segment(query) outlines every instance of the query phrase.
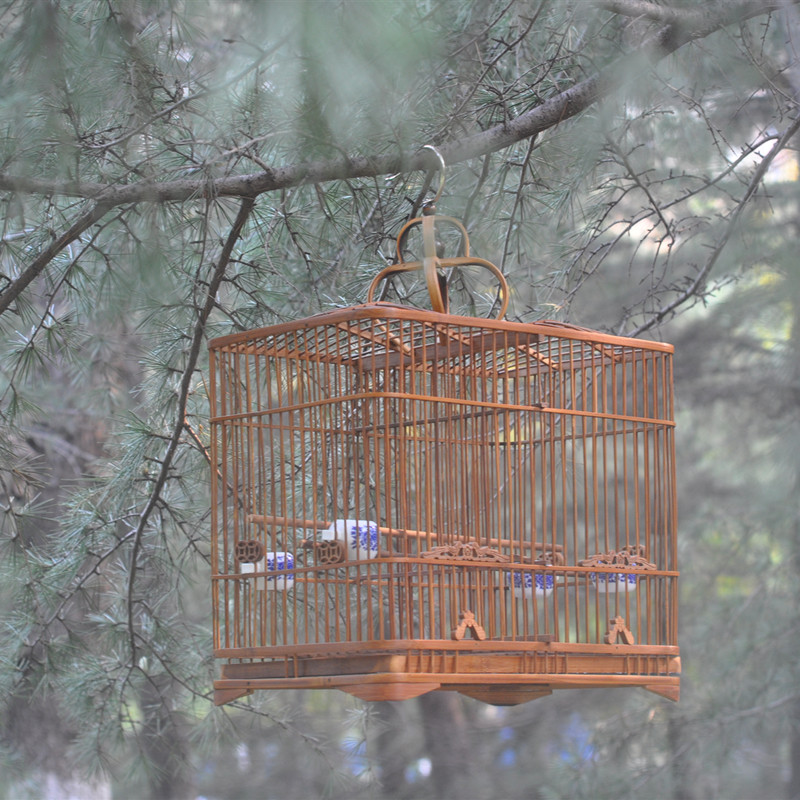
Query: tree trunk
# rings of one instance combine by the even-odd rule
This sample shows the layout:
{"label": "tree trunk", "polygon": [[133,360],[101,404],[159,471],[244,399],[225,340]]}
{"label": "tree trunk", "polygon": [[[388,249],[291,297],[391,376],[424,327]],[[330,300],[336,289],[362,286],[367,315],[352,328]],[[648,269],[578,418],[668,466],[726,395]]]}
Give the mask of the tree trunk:
{"label": "tree trunk", "polygon": [[188,750],[181,721],[178,715],[167,705],[173,692],[166,679],[161,677],[146,684],[140,697],[144,717],[140,738],[140,742],[150,769],[148,776],[148,795],[151,800],[194,800],[196,795],[188,778]]}
{"label": "tree trunk", "polygon": [[691,754],[691,748],[687,748],[686,733],[682,714],[678,708],[670,708],[667,726],[667,737],[671,754],[672,796],[673,800],[694,800],[697,796],[697,783],[693,767],[693,759],[686,754]]}
{"label": "tree trunk", "polygon": [[379,778],[384,797],[393,799],[407,796],[405,771],[414,756],[402,742],[402,733],[405,726],[400,706],[396,703],[387,701],[374,703],[374,713],[378,721],[370,741],[373,750],[372,757],[378,766]]}
{"label": "tree trunk", "polygon": [[426,749],[432,765],[431,775],[437,800],[477,800],[472,775],[468,729],[461,696],[454,692],[437,692],[421,696],[419,700]]}

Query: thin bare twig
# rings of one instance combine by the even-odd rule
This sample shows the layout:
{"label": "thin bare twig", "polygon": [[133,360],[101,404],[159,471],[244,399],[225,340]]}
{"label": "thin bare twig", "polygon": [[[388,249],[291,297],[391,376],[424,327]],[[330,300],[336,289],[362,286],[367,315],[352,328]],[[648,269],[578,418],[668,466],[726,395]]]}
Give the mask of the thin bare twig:
{"label": "thin bare twig", "polygon": [[781,152],[800,129],[800,116],[795,120],[773,146],[758,166],[745,192],[728,221],[725,231],[706,262],[689,286],[669,303],[653,314],[651,318],[625,335],[635,337],[655,326],[672,314],[681,306],[697,295],[737,228],[738,222],[748,202],[755,193],[775,157]]}
{"label": "thin bare twig", "polygon": [[129,637],[132,663],[136,662],[136,641],[134,619],[134,592],[137,573],[137,560],[142,545],[143,535],[151,515],[159,502],[184,430],[187,404],[195,369],[201,349],[207,321],[215,305],[217,292],[222,282],[234,248],[255,205],[255,198],[246,198],[242,202],[236,218],[224,244],[207,289],[204,305],[200,310],[193,331],[189,353],[181,380],[175,424],[164,456],[161,460],[161,467],[150,494],[149,500],[140,514],[134,536],[128,580],[127,599]]}

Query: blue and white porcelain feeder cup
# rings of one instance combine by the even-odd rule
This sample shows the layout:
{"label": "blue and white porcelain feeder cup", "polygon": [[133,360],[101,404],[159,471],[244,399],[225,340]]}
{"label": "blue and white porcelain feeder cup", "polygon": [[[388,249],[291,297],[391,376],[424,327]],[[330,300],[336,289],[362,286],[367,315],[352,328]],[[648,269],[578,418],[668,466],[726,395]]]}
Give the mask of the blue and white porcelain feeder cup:
{"label": "blue and white porcelain feeder cup", "polygon": [[[265,557],[267,574],[266,581],[266,588],[281,591],[286,591],[293,588],[295,580],[294,571],[294,555],[290,552],[277,551],[275,552],[267,552]],[[283,572],[283,574],[271,574],[277,572]]]}
{"label": "blue and white porcelain feeder cup", "polygon": [[335,521],[321,534],[324,541],[337,540],[345,543],[349,560],[359,560],[373,558],[378,555],[379,547],[379,529],[376,523],[368,520],[348,519],[340,519]]}
{"label": "blue and white porcelain feeder cup", "polygon": [[528,571],[524,572],[515,571],[508,575],[508,580],[512,587],[515,598],[520,599],[529,599],[534,596],[541,597],[546,597],[553,591],[554,585],[554,576],[551,574],[544,574],[537,572],[532,572]]}
{"label": "blue and white porcelain feeder cup", "polygon": [[593,585],[597,587],[598,592],[611,594],[614,593],[635,591],[637,587],[637,575],[629,573],[597,573],[591,572],[590,579]]}

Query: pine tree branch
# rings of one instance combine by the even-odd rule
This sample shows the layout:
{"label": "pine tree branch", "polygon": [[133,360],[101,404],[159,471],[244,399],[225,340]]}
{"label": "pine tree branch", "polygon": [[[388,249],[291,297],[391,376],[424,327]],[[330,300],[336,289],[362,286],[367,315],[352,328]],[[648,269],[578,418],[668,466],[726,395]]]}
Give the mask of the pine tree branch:
{"label": "pine tree branch", "polygon": [[239,82],[250,73],[255,70],[270,56],[277,52],[289,37],[286,35],[277,43],[269,49],[261,51],[259,57],[238,73],[212,89],[205,88],[192,94],[184,95],[149,118],[113,141],[95,145],[90,145],[90,149],[106,151],[125,143],[135,136],[143,132],[152,124],[160,119],[169,117],[181,108],[198,100],[219,92]]}
{"label": "pine tree branch", "polygon": [[[254,198],[261,194],[303,184],[383,175],[424,169],[430,166],[430,155],[422,150],[416,153],[323,160],[278,167],[257,173],[213,179],[142,182],[121,185],[94,182],[56,181],[0,173],[0,190],[37,195],[78,197],[95,200],[95,205],[80,217],[30,264],[17,279],[0,292],[0,316],[61,251],[113,207],[144,202],[180,202],[199,197],[231,197]],[[599,4],[617,13],[652,12],[662,8],[661,18],[670,21],[632,53],[620,59],[608,68],[595,74],[511,120],[470,136],[444,143],[439,148],[447,163],[455,163],[486,155],[532,137],[580,113],[621,85],[633,66],[639,67],[643,58],[656,62],[693,39],[702,38],[729,24],[783,8],[787,3],[800,5],[800,0],[732,0],[712,3],[700,10],[671,9],[638,0],[610,0]]]}
{"label": "pine tree branch", "polygon": [[134,618],[134,593],[138,567],[138,557],[142,547],[143,536],[151,515],[159,503],[184,429],[187,405],[194,373],[201,350],[208,318],[215,306],[216,296],[223,279],[235,245],[241,234],[244,226],[255,206],[255,198],[246,198],[242,202],[236,218],[224,244],[207,289],[204,303],[199,312],[193,331],[189,353],[182,376],[174,427],[149,499],[139,516],[133,542],[127,588],[128,631],[131,653],[131,663],[135,665],[137,652]]}
{"label": "pine tree branch", "polygon": [[[19,665],[27,663],[35,650],[44,643],[49,630],[57,621],[66,626],[64,615],[65,609],[70,602],[86,585],[93,576],[101,574],[100,570],[103,564],[118,553],[121,549],[134,535],[135,531],[131,531],[115,541],[104,553],[96,553],[92,552],[87,554],[93,561],[90,568],[85,568],[71,583],[67,590],[59,593],[60,600],[45,620],[37,625],[36,636],[28,638],[22,642],[14,661]],[[127,524],[131,515],[127,514],[109,521],[109,524]],[[18,680],[20,681],[26,676],[27,670],[20,666]]]}
{"label": "pine tree branch", "polygon": [[112,206],[103,202],[99,202],[76,219],[71,226],[38,255],[16,280],[7,285],[0,293],[0,314],[4,313],[8,308],[27,287],[34,280],[41,274],[54,257],[104,216]]}
{"label": "pine tree branch", "polygon": [[[122,185],[92,182],[56,181],[0,173],[0,190],[37,195],[78,197],[95,200],[95,205],[80,217],[30,264],[18,278],[0,292],[0,316],[62,249],[96,222],[113,207],[144,202],[180,202],[199,197],[231,197],[254,198],[261,194],[307,183],[321,183],[334,180],[369,177],[425,169],[431,166],[431,154],[419,150],[415,153],[323,160],[278,167],[257,173],[213,179],[142,182]],[[640,69],[642,58],[657,61],[694,39],[702,38],[727,25],[793,5],[800,4],[800,0],[730,0],[709,4],[701,10],[669,9],[676,21],[663,27],[634,52],[620,59],[608,68],[589,77],[512,120],[472,135],[442,144],[439,148],[446,163],[455,163],[486,155],[532,137],[580,113],[621,85],[633,65]],[[619,13],[664,7],[636,0],[599,3]]]}
{"label": "pine tree branch", "polygon": [[[800,4],[800,0],[731,0],[709,3],[701,9],[674,9],[634,0],[607,1],[598,4],[618,13],[630,13],[638,7],[656,14],[655,9],[662,9],[660,18],[667,23],[637,49],[609,66],[513,119],[472,135],[442,143],[438,148],[448,164],[483,156],[529,138],[575,116],[618,88],[627,76],[640,73],[642,60],[658,61],[693,40],[703,38],[731,24]],[[431,156],[424,151],[391,155],[348,157],[315,161],[265,169],[261,172],[213,179],[184,179],[160,182],[140,182],[121,185],[95,182],[57,181],[0,173],[0,190],[27,194],[68,196],[90,199],[113,206],[130,203],[153,202],[180,202],[195,198],[218,197],[254,198],[261,194],[304,184],[378,176],[400,172],[422,170],[431,166]]]}

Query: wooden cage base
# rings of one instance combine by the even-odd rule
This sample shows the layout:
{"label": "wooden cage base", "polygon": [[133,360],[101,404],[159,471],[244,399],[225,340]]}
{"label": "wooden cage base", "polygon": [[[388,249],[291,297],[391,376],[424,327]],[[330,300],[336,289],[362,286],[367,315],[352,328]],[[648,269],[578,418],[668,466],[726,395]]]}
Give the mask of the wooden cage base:
{"label": "wooden cage base", "polygon": [[223,665],[221,678],[214,682],[214,702],[220,705],[247,695],[258,689],[338,689],[368,701],[409,699],[435,690],[452,691],[495,705],[514,705],[549,695],[556,689],[641,687],[673,701],[679,700],[680,662],[677,647],[617,646],[598,647],[542,642],[535,650],[525,649],[498,652],[483,648],[479,650],[429,649],[404,652],[368,652],[289,656],[267,660],[239,660]]}

